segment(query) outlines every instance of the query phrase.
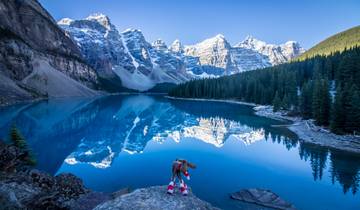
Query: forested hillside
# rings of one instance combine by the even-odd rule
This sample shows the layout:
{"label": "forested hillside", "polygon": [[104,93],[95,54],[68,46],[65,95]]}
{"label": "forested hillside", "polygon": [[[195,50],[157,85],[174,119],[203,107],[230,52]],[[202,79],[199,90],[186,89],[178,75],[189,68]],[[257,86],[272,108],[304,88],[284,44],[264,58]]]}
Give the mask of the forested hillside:
{"label": "forested hillside", "polygon": [[337,52],[341,52],[347,48],[348,49],[356,46],[360,46],[360,26],[358,26],[347,30],[334,35],[326,39],[313,47],[304,53],[299,57],[298,56],[298,60],[304,60],[308,58],[311,58],[318,55],[330,55],[333,53]]}
{"label": "forested hillside", "polygon": [[281,109],[290,110],[292,114],[300,114],[304,119],[314,118],[317,125],[330,126],[332,131],[340,134],[347,133],[360,132],[360,47],[355,47],[339,53],[335,53],[330,56],[318,56],[304,61],[294,62],[264,69],[257,70],[219,78],[195,80],[179,85],[170,91],[168,95],[177,97],[198,98],[232,99],[261,104],[274,105],[274,111]]}

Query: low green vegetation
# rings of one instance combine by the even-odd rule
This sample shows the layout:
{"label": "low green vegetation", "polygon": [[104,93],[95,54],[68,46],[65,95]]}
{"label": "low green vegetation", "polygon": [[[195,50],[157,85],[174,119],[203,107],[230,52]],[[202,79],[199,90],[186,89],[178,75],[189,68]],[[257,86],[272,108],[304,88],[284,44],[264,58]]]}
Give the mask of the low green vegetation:
{"label": "low green vegetation", "polygon": [[360,46],[360,26],[355,27],[334,35],[321,42],[315,46],[310,49],[299,57],[297,60],[304,60],[308,58],[311,58],[318,55],[330,55],[336,52],[341,52],[345,50],[356,46]]}
{"label": "low green vegetation", "polygon": [[315,119],[316,124],[330,127],[332,131],[339,134],[360,132],[360,47],[355,47],[344,51],[335,53],[330,56],[316,56],[310,59],[280,65],[268,68],[245,72],[239,74],[217,78],[213,78],[198,80],[194,80],[177,86],[170,91],[168,95],[176,97],[199,98],[232,99],[266,105],[274,105],[274,111],[282,109],[289,110],[291,114],[301,115],[305,120],[310,118]]}

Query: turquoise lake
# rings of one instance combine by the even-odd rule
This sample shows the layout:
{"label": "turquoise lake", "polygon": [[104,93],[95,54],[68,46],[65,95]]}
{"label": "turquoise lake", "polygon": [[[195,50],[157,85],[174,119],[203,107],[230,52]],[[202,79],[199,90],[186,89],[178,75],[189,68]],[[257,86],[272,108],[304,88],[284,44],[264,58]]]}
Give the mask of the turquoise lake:
{"label": "turquoise lake", "polygon": [[263,188],[271,190],[300,209],[327,210],[345,210],[360,209],[359,184],[360,156],[300,142],[295,134],[284,127],[276,127],[272,125],[283,125],[283,122],[256,116],[250,106],[217,102],[169,100],[161,96],[137,95],[120,95],[88,99],[78,98],[42,101],[0,108],[0,139],[8,139],[9,128],[15,123],[27,140],[37,159],[37,167],[54,175],[68,171],[82,178],[87,187],[97,191],[112,192],[128,186],[133,189],[155,185],[167,185],[170,181],[172,161],[177,158],[184,158],[196,164],[198,168],[190,171],[191,180],[186,182],[198,197],[209,202],[215,206],[225,209],[234,209],[238,207],[245,209],[251,209],[253,205],[232,201],[228,194],[246,188]]}

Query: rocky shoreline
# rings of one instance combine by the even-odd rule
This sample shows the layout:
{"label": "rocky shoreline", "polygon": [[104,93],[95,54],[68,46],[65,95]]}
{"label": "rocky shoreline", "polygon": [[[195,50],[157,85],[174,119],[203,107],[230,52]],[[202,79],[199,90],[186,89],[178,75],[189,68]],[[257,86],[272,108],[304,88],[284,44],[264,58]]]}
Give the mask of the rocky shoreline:
{"label": "rocky shoreline", "polygon": [[259,116],[267,117],[278,120],[287,120],[293,123],[285,126],[295,133],[296,133],[300,140],[305,142],[314,144],[332,149],[344,151],[353,153],[360,154],[360,136],[348,135],[338,135],[333,133],[327,129],[323,127],[315,125],[313,120],[304,120],[298,117],[292,117],[288,116],[286,111],[272,112],[272,106],[254,106],[255,113]]}
{"label": "rocky shoreline", "polygon": [[138,189],[132,192],[126,188],[113,193],[105,193],[93,191],[84,186],[81,179],[71,174],[61,174],[56,176],[52,176],[33,168],[32,170],[24,171],[11,174],[1,172],[0,177],[0,203],[1,209],[53,209],[76,210],[84,210],[93,209],[100,210],[123,209],[145,210],[162,209],[184,209],[215,210],[219,209],[210,204],[198,198],[190,192],[188,196],[182,196],[179,192],[172,195],[166,195],[166,186],[156,186]]}
{"label": "rocky shoreline", "polygon": [[206,210],[217,209],[210,204],[201,200],[191,193],[187,196],[182,196],[179,192],[174,195],[166,195],[166,186],[158,186],[138,189],[133,192],[126,188],[113,193],[105,193],[93,191],[85,187],[81,179],[69,173],[65,173],[53,176],[33,168],[29,161],[29,155],[28,151],[13,144],[6,144],[0,140],[0,209],[14,210],[15,209],[27,209],[31,210],[46,209],[79,210],[98,209],[100,210],[115,209],[193,209]]}
{"label": "rocky shoreline", "polygon": [[203,101],[220,102],[236,104],[251,106],[255,107],[259,105],[256,105],[258,104],[245,102],[234,100],[228,99],[230,100],[214,99],[197,98],[184,98],[168,96],[164,96],[165,98],[173,100],[180,100],[197,101]]}
{"label": "rocky shoreline", "polygon": [[204,99],[186,98],[180,98],[165,96],[167,98],[173,100],[181,100],[204,101],[208,101],[230,103],[238,104],[243,105],[252,106],[254,110],[256,115],[273,119],[283,121],[287,121],[292,123],[283,125],[287,127],[297,135],[301,141],[318,145],[337,150],[360,154],[360,136],[348,135],[337,135],[331,132],[325,128],[315,125],[312,120],[304,120],[299,117],[288,116],[288,112],[284,111],[273,112],[272,106],[267,106],[233,100]]}

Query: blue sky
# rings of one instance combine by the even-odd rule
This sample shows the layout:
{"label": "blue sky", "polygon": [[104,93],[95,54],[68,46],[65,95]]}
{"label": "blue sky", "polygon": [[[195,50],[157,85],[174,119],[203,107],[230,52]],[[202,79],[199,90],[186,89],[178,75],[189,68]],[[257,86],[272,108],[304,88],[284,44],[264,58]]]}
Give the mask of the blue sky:
{"label": "blue sky", "polygon": [[290,40],[299,41],[304,48],[309,48],[325,38],[331,35],[354,26],[360,25],[360,0],[303,0],[299,1],[285,0],[180,0],[40,0],[43,6],[58,20],[64,17],[79,19],[87,17],[91,13],[100,12],[108,15],[113,23],[122,31],[128,28],[136,28],[142,30],[146,38],[150,42],[159,38],[163,39],[167,44],[178,38],[185,44],[192,44],[222,33],[232,45],[244,39],[248,34],[267,42],[278,44]]}

